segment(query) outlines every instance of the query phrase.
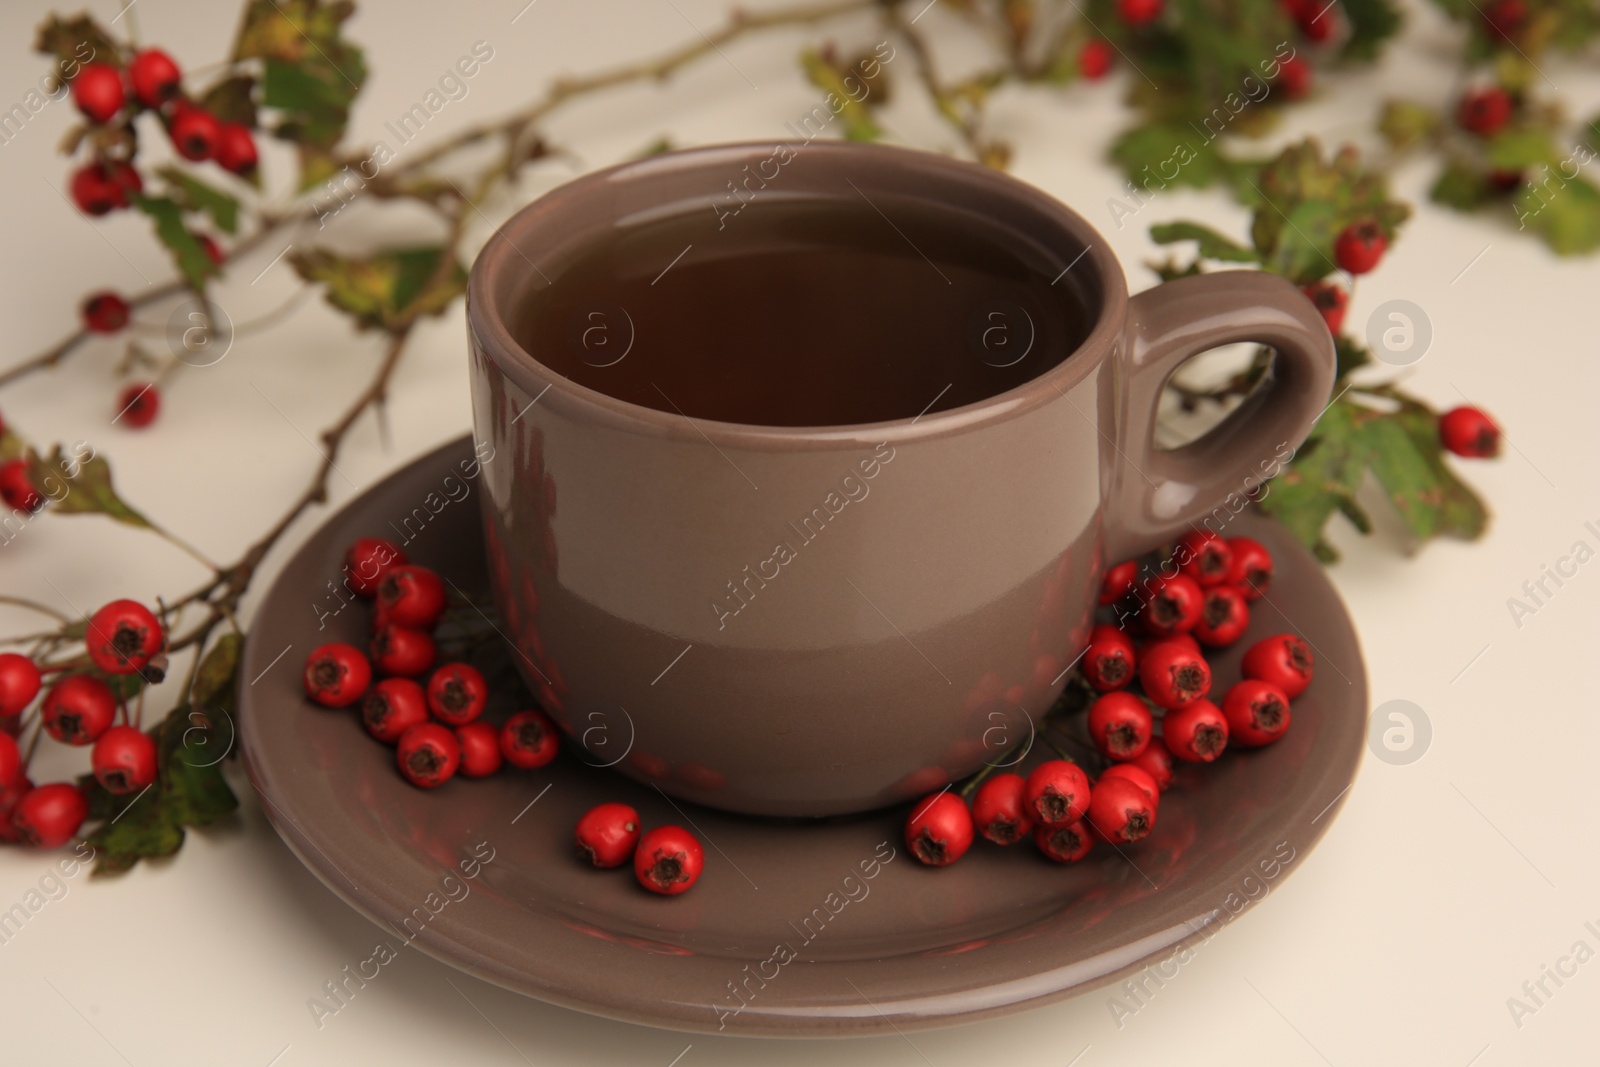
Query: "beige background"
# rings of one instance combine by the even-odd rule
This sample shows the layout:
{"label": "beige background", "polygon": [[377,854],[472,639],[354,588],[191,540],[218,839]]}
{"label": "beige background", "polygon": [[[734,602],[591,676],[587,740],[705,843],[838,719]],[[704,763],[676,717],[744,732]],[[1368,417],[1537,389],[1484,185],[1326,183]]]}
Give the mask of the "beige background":
{"label": "beige background", "polygon": [[[1600,259],[1561,262],[1496,219],[1465,219],[1426,206],[1380,271],[1361,282],[1350,316],[1357,325],[1384,299],[1414,300],[1433,320],[1434,348],[1409,374],[1409,387],[1446,407],[1466,396],[1493,409],[1509,434],[1506,458],[1468,472],[1498,512],[1484,543],[1435,545],[1409,560],[1389,533],[1366,541],[1339,529],[1345,561],[1332,571],[1367,645],[1374,700],[1411,699],[1433,722],[1432,749],[1409,767],[1368,760],[1336,826],[1286,883],[1209,945],[1120,1030],[1101,993],[1001,1021],[931,1034],[835,1044],[724,1041],[611,1023],[532,1002],[406,953],[319,1032],[304,1004],[326,978],[370,953],[371,929],[301,868],[268,827],[249,794],[237,827],[194,837],[175,863],[144,866],[112,885],[79,878],[0,951],[0,1043],[8,1063],[141,1064],[486,1063],[700,1065],[750,1063],[1066,1065],[1140,1062],[1442,1065],[1592,1062],[1600,962],[1588,962],[1518,1028],[1505,1002],[1581,939],[1600,950],[1600,869],[1589,819],[1597,807],[1594,641],[1600,632],[1600,562],[1588,565],[1518,629],[1505,602],[1581,537],[1600,547],[1582,523],[1600,518],[1592,416],[1597,392],[1595,297]],[[158,426],[140,434],[109,425],[118,345],[103,344],[0,395],[4,415],[35,441],[86,439],[113,460],[125,495],[216,557],[231,558],[301,487],[317,458],[302,438],[328,422],[372,371],[378,349],[316,305],[282,328],[241,341],[222,364],[178,378]],[[356,140],[371,141],[479,39],[496,50],[464,100],[448,105],[418,143],[511,106],[563,70],[590,70],[687,40],[723,18],[719,0],[537,1],[513,24],[523,0],[372,1],[351,25],[374,71],[353,121]],[[86,285],[136,291],[169,269],[136,217],[89,225],[58,197],[68,166],[52,150],[71,113],[53,103],[0,151],[6,364],[26,357],[64,334]],[[627,89],[559,113],[549,132],[573,152],[488,209],[494,218],[579,169],[613,162],[666,132],[680,143],[774,136],[815,101],[792,61],[800,34],[779,33],[700,62],[665,89]],[[1169,194],[1117,230],[1104,205],[1121,185],[1101,154],[1123,117],[1117,85],[1058,95],[1006,93],[995,105],[993,131],[1018,145],[1015,173],[1068,201],[1104,229],[1138,289],[1149,285],[1147,224],[1186,215],[1237,233],[1245,214],[1218,194]],[[196,565],[161,542],[95,519],[45,518],[0,552],[6,592],[86,604],[122,594],[147,599],[194,583]],[[352,435],[331,488],[337,501],[469,426],[460,309],[423,329],[395,384],[387,450],[369,420]],[[1328,81],[1294,126],[1333,139],[1361,135],[1384,88],[1438,101],[1454,91],[1447,26],[1422,9],[1375,77]],[[238,5],[143,1],[133,11],[143,35],[195,68],[224,54]],[[0,103],[19,101],[47,65],[27,52],[39,5],[12,1],[0,11]],[[241,264],[219,298],[237,321],[266,312],[294,291],[281,263],[250,284],[272,252]],[[953,142],[913,91],[903,91],[889,117],[900,140],[939,149]],[[0,850],[0,909],[22,898],[56,857]],[[322,235],[336,243],[427,221],[392,209],[381,224],[357,205]],[[1545,71],[1585,115],[1600,111],[1600,77],[1554,62]],[[77,771],[78,754],[52,750],[40,770],[46,779]],[[1416,165],[1400,171],[1399,190],[1419,198],[1431,172]],[[854,43],[879,39],[865,18],[838,31]],[[922,23],[943,38],[951,25],[936,7]],[[314,518],[288,537],[271,567],[310,530]],[[109,21],[119,5],[96,0],[91,7]],[[269,155],[267,173],[285,174],[286,159]]]}

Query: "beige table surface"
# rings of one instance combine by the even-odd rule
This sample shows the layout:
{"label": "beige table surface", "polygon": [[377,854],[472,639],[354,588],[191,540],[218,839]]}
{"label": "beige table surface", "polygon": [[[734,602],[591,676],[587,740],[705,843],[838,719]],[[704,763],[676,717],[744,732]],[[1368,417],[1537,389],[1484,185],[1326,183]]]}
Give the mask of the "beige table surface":
{"label": "beige table surface", "polygon": [[[1359,325],[1381,301],[1402,297],[1426,309],[1436,338],[1408,385],[1446,407],[1466,396],[1492,409],[1508,431],[1506,458],[1469,471],[1498,514],[1482,544],[1438,544],[1407,560],[1392,536],[1336,535],[1346,559],[1332,572],[1365,641],[1375,703],[1406,698],[1426,711],[1434,736],[1424,758],[1398,767],[1369,757],[1335,827],[1291,879],[1214,941],[1119,1029],[1103,992],[1012,1018],[924,1035],[821,1044],[714,1039],[614,1023],[520,998],[409,952],[319,1030],[306,1005],[326,976],[367,953],[373,930],[302,868],[269,828],[247,787],[236,827],[193,837],[179,858],[107,883],[80,877],[0,948],[0,1060],[8,1064],[641,1064],[1008,1064],[1209,1063],[1498,1065],[1594,1063],[1600,988],[1600,862],[1591,825],[1598,803],[1595,639],[1600,636],[1600,562],[1585,567],[1519,628],[1506,601],[1600,524],[1595,438],[1600,259],[1561,262],[1503,224],[1424,208],[1380,271],[1362,282],[1350,314]],[[125,494],[215,557],[230,558],[299,491],[317,458],[295,432],[325,425],[375,366],[377,347],[313,304],[280,329],[241,341],[222,364],[178,379],[159,425],[142,434],[109,425],[114,344],[0,393],[0,409],[37,441],[87,439],[114,461]],[[352,124],[356,139],[370,142],[480,39],[495,56],[423,136],[498,113],[560,72],[589,70],[690,40],[722,19],[719,0],[454,0],[449,4],[371,0],[351,25],[374,70]],[[52,104],[0,150],[4,364],[36,352],[63,333],[87,284],[137,291],[169,268],[131,214],[89,226],[59,198],[67,166],[52,152],[70,111]],[[733,45],[661,90],[625,90],[562,112],[550,130],[580,158],[550,166],[487,210],[493,219],[574,171],[621,159],[665,132],[679,143],[774,138],[816,98],[793,64],[798,33]],[[1169,194],[1118,230],[1104,206],[1122,184],[1101,158],[1121,118],[1120,87],[1053,98],[1007,93],[994,107],[994,131],[1019,145],[1014,172],[1074,205],[1104,230],[1137,289],[1149,285],[1147,223],[1192,216],[1237,233],[1245,214],[1218,194]],[[0,552],[5,592],[89,602],[123,594],[148,599],[194,582],[196,565],[165,545],[92,518],[43,522]],[[332,487],[336,503],[470,425],[460,309],[424,327],[394,386],[389,450],[369,422],[352,435]],[[143,34],[192,67],[216,60],[230,41],[238,4],[142,0],[135,10]],[[1410,34],[1380,69],[1386,89],[1440,100],[1452,91],[1447,26],[1419,4]],[[1328,84],[1293,126],[1332,139],[1360,134],[1383,91],[1365,78]],[[26,50],[42,8],[16,0],[0,7],[0,103],[19,101],[46,67]],[[251,286],[272,251],[250,260],[219,295],[236,320],[252,318],[293,292],[293,276],[280,263]],[[0,849],[0,910],[24,898],[56,857]],[[949,148],[953,139],[909,90],[890,113],[900,139],[926,147]],[[1533,1013],[1514,1020],[1507,1002],[1585,941],[1591,949]],[[1586,115],[1600,110],[1600,77],[1555,63],[1547,71]],[[374,215],[352,207],[323,236],[352,242],[377,231]],[[40,770],[45,778],[76,771],[75,754],[51,751]],[[1404,194],[1420,198],[1430,173],[1412,166],[1398,180]],[[315,523],[298,526],[270,562],[272,570]],[[866,19],[845,26],[858,42],[879,39]],[[943,39],[951,25],[936,8],[923,23]],[[93,0],[108,21],[121,5]]]}

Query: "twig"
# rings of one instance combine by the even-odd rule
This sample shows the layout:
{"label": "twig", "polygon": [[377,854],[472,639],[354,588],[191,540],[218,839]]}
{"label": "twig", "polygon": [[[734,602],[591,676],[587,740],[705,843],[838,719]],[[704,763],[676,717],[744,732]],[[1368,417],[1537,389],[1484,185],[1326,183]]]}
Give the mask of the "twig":
{"label": "twig", "polygon": [[411,158],[391,173],[394,178],[412,174],[456,152],[499,134],[518,139],[526,130],[572,97],[645,80],[664,80],[683,67],[749,32],[777,27],[810,24],[852,12],[865,11],[880,6],[882,0],[834,0],[828,3],[803,4],[757,12],[735,10],[724,26],[659,57],[587,76],[557,79],[538,102],[504,117],[468,128]]}

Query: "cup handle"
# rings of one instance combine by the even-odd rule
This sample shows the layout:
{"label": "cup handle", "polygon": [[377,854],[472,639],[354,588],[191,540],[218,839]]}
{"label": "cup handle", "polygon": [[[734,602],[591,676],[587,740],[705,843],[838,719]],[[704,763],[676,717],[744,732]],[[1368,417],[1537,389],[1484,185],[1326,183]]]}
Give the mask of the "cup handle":
{"label": "cup handle", "polygon": [[[1162,545],[1187,528],[1219,528],[1219,522],[1200,525],[1219,508],[1227,518],[1242,507],[1246,492],[1278,472],[1324,410],[1335,375],[1335,349],[1327,326],[1308,299],[1286,279],[1263,271],[1229,271],[1179,278],[1131,297],[1124,341],[1115,369],[1113,400],[1116,452],[1110,458],[1112,474],[1106,528],[1106,558],[1115,563]],[[1158,406],[1165,382],[1181,363],[1204,350],[1235,342],[1254,342],[1272,347],[1276,354],[1265,382],[1219,424],[1197,440],[1174,450],[1158,450],[1153,439]]]}

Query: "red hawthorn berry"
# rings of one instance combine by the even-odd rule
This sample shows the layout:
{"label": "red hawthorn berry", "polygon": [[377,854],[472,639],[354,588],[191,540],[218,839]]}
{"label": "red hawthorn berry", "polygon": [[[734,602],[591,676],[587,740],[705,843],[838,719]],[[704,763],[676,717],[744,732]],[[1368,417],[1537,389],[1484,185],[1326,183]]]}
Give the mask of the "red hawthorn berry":
{"label": "red hawthorn berry", "polygon": [[395,744],[409,727],[429,720],[426,698],[420,685],[412,679],[393,677],[383,679],[374,684],[362,700],[361,714],[364,727],[371,736],[384,743]]}
{"label": "red hawthorn berry", "polygon": [[1122,688],[1132,681],[1137,672],[1137,657],[1132,639],[1124,632],[1113,626],[1102,624],[1092,630],[1089,646],[1082,658],[1082,673],[1091,686],[1100,692],[1108,692]]}
{"label": "red hawthorn berry", "polygon": [[[1099,782],[1102,783],[1110,779],[1121,779],[1131,782],[1140,788],[1152,802],[1158,802],[1161,790],[1155,778],[1146,770],[1134,762],[1114,763],[1101,774]],[[1164,752],[1164,746],[1155,746],[1160,750]]]}
{"label": "red hawthorn berry", "polygon": [[1144,26],[1156,20],[1161,15],[1164,5],[1164,0],[1117,0],[1116,6],[1120,18],[1130,26]]}
{"label": "red hawthorn berry", "polygon": [[1204,656],[1175,641],[1164,641],[1150,646],[1140,659],[1140,679],[1148,698],[1158,706],[1170,710],[1182,708],[1204,698],[1209,692],[1211,684],[1211,671]]}
{"label": "red hawthorn berry", "polygon": [[1467,458],[1492,458],[1500,455],[1501,431],[1488,415],[1479,409],[1471,406],[1460,406],[1444,413],[1439,420],[1440,443],[1453,454]]}
{"label": "red hawthorn berry", "polygon": [[1309,94],[1313,80],[1313,72],[1310,64],[1298,55],[1292,55],[1280,63],[1276,80],[1289,100],[1300,100]]}
{"label": "red hawthorn berry", "polygon": [[138,429],[145,428],[154,422],[160,412],[160,393],[155,384],[135,381],[128,384],[120,391],[116,400],[118,415],[113,421],[120,421],[131,428]]}
{"label": "red hawthorn berry", "polygon": [[0,718],[15,716],[27,708],[41,688],[41,674],[36,664],[29,658],[20,654],[8,652],[0,654]]}
{"label": "red hawthorn berry", "polygon": [[71,198],[81,211],[90,216],[103,216],[114,210],[127,206],[128,200],[125,189],[114,180],[109,169],[103,164],[89,163],[74,171],[70,181]]}
{"label": "red hawthorn berry", "polygon": [[1488,5],[1483,14],[1486,27],[1491,36],[1501,40],[1509,40],[1521,31],[1527,20],[1527,6],[1524,0],[1499,0]]}
{"label": "red hawthorn berry", "polygon": [[1153,730],[1153,717],[1142,699],[1127,692],[1111,692],[1099,697],[1090,707],[1087,720],[1087,729],[1097,749],[1107,758],[1119,761],[1131,759],[1139,754],[1149,743]]}
{"label": "red hawthorn berry", "polygon": [[1215,704],[1208,700],[1201,699],[1168,714],[1162,723],[1164,744],[1173,756],[1189,762],[1211,762],[1220,756],[1227,746],[1229,735],[1229,722]]}
{"label": "red hawthorn berry", "polygon": [[1338,17],[1334,14],[1335,3],[1326,3],[1322,0],[1295,0],[1284,5],[1302,33],[1307,39],[1316,44],[1324,43],[1332,38],[1337,28]]}
{"label": "red hawthorn berry", "polygon": [[1157,801],[1151,799],[1139,785],[1124,779],[1102,777],[1095,789],[1086,818],[1089,825],[1097,835],[1114,844],[1133,844],[1146,837],[1156,824]]}
{"label": "red hawthorn berry", "polygon": [[1298,698],[1312,681],[1314,664],[1311,650],[1303,640],[1292,634],[1279,634],[1261,640],[1247,650],[1241,662],[1241,671],[1244,677],[1264,681],[1276,686],[1291,700]]}
{"label": "red hawthorn berry", "polygon": [[1240,588],[1230,585],[1219,585],[1206,590],[1200,621],[1193,632],[1193,636],[1204,646],[1211,648],[1222,648],[1232,645],[1242,637],[1249,625],[1250,613],[1246,596]]}
{"label": "red hawthorn berry", "polygon": [[387,623],[378,628],[371,641],[369,648],[373,667],[380,675],[415,677],[427,672],[434,666],[436,652],[434,638],[427,632]]}
{"label": "red hawthorn berry", "polygon": [[1340,268],[1353,275],[1363,274],[1372,270],[1378,265],[1387,247],[1387,238],[1382,228],[1376,221],[1368,219],[1348,225],[1337,236],[1334,247],[1335,261]]}
{"label": "red hawthorn berry", "polygon": [[107,673],[117,675],[141,672],[161,649],[165,640],[164,629],[156,616],[140,603],[127,599],[118,599],[101,606],[89,619],[85,639],[88,654],[96,666]]}
{"label": "red hawthorn berry", "polygon": [[143,189],[142,179],[137,169],[128,162],[118,160],[107,164],[108,177],[121,193],[121,199],[118,206],[126,206],[131,202],[132,196],[142,193]]}
{"label": "red hawthorn berry", "polygon": [[1223,701],[1222,711],[1228,722],[1230,741],[1248,747],[1260,747],[1276,741],[1287,731],[1291,721],[1290,700],[1278,687],[1259,680],[1245,679],[1230,688]]}
{"label": "red hawthorn berry", "polygon": [[414,785],[423,788],[436,788],[451,779],[458,769],[461,758],[460,747],[455,734],[445,726],[430,721],[410,726],[401,736],[397,746],[397,764],[403,776]]}
{"label": "red hawthorn berry", "polygon": [[654,828],[641,836],[633,857],[634,871],[639,884],[649,891],[663,895],[675,895],[685,892],[696,883],[703,869],[704,855],[702,846],[692,834],[677,825]]}
{"label": "red hawthorn berry", "polygon": [[1108,72],[1112,64],[1114,54],[1110,43],[1103,39],[1095,38],[1085,42],[1078,55],[1078,67],[1080,75],[1087,80],[1098,80]]}
{"label": "red hawthorn berry", "polygon": [[210,261],[219,268],[224,265],[226,257],[224,252],[215,240],[208,235],[200,234],[195,237]]}
{"label": "red hawthorn berry", "polygon": [[364,537],[353,541],[346,551],[344,559],[346,582],[350,589],[358,595],[369,599],[376,596],[380,582],[391,567],[402,566],[408,562],[404,552],[392,542],[382,538]]}
{"label": "red hawthorn berry", "polygon": [[1500,132],[1510,121],[1514,107],[1510,94],[1502,87],[1495,85],[1467,91],[1459,101],[1456,115],[1458,124],[1464,129],[1479,136],[1488,137]]}
{"label": "red hawthorn berry", "polygon": [[72,839],[86,818],[88,811],[87,801],[74,783],[58,782],[37,787],[22,795],[12,812],[13,824],[23,840],[31,846],[44,849],[56,848]]}
{"label": "red hawthorn berry", "polygon": [[82,67],[77,76],[72,82],[72,92],[76,105],[92,123],[105,124],[120,111],[126,100],[121,74],[116,68],[104,63],[91,63]]}
{"label": "red hawthorn berry", "polygon": [[557,727],[539,710],[528,710],[514,714],[502,725],[499,738],[501,750],[506,762],[519,769],[534,769],[545,765],[553,760],[559,749],[559,736]]}
{"label": "red hawthorn berry", "polygon": [[1233,559],[1227,578],[1228,584],[1237,587],[1248,601],[1253,601],[1261,598],[1271,585],[1274,563],[1270,552],[1257,541],[1244,537],[1229,538]]}
{"label": "red hawthorn berry", "polygon": [[1159,637],[1167,637],[1190,631],[1199,621],[1203,598],[1199,584],[1183,573],[1174,576],[1158,578],[1147,584],[1149,599],[1139,614],[1147,632]]}
{"label": "red hawthorn berry", "polygon": [[1024,778],[1014,773],[999,773],[989,778],[980,785],[972,801],[971,818],[978,833],[989,841],[1001,845],[1011,845],[1031,832],[1034,822],[1026,803]]}
{"label": "red hawthorn berry", "polygon": [[499,744],[499,729],[492,724],[480,720],[456,727],[455,734],[461,752],[460,772],[467,777],[476,778],[487,777],[497,772],[502,767],[503,757]]}
{"label": "red hawthorn berry", "polygon": [[1348,304],[1348,294],[1340,285],[1326,281],[1317,281],[1303,287],[1302,291],[1322,316],[1331,334],[1337,337],[1343,326]]}
{"label": "red hawthorn berry", "polygon": [[1058,825],[1036,824],[1033,833],[1036,846],[1045,857],[1057,863],[1077,862],[1085,857],[1092,847],[1093,839],[1088,826],[1082,819],[1071,823]]}
{"label": "red hawthorn berry", "polygon": [[30,513],[37,512],[44,504],[44,498],[33,485],[29,472],[27,460],[19,458],[0,463],[0,499],[14,509]]}
{"label": "red hawthorn berry", "polygon": [[91,295],[82,306],[82,319],[85,329],[96,333],[111,334],[121,331],[130,321],[131,309],[126,300],[114,292],[104,291]]}
{"label": "red hawthorn berry", "polygon": [[1486,180],[1493,190],[1500,193],[1507,193],[1518,187],[1524,181],[1524,172],[1519,169],[1497,169],[1490,169],[1486,175]]}
{"label": "red hawthorn berry", "polygon": [[960,859],[969,849],[975,836],[971,814],[960,797],[949,791],[944,791],[922,799],[912,808],[905,825],[904,836],[907,849],[924,865],[939,867],[948,865]]}
{"label": "red hawthorn berry", "polygon": [[215,153],[221,132],[221,125],[216,116],[197,106],[181,103],[175,110],[168,131],[175,150],[185,159],[196,162],[210,159]]}
{"label": "red hawthorn berry", "polygon": [[22,797],[35,788],[34,784],[27,776],[25,772],[19,772],[9,785],[0,785],[0,843],[15,843],[21,841],[21,835],[14,823],[13,817],[16,806]]}
{"label": "red hawthorn berry", "polygon": [[440,666],[430,677],[426,688],[429,709],[435,717],[448,724],[458,726],[478,719],[484,711],[489,694],[487,682],[480,671],[466,663],[454,662]]}
{"label": "red hawthorn berry", "polygon": [[593,807],[578,820],[574,833],[576,849],[592,866],[602,869],[610,869],[622,866],[634,857],[640,839],[642,822],[637,811],[629,805],[617,802],[608,802]]}
{"label": "red hawthorn berry", "polygon": [[1090,800],[1090,787],[1088,777],[1076,763],[1061,759],[1043,762],[1028,775],[1025,785],[1025,795],[1028,809],[1040,823],[1056,825],[1074,822],[1083,817]]}
{"label": "red hawthorn berry", "polygon": [[1138,563],[1130,560],[1119,563],[1108,570],[1103,579],[1098,601],[1101,606],[1108,606],[1134,590],[1138,574]]}
{"label": "red hawthorn berry", "polygon": [[117,706],[116,697],[104,681],[89,675],[69,675],[54,684],[46,694],[41,705],[41,718],[45,729],[56,741],[75,746],[89,745],[99,739],[112,725]]}
{"label": "red hawthorn berry", "polygon": [[343,708],[353,704],[364,696],[372,680],[371,666],[367,658],[359,649],[344,643],[328,643],[313,649],[306,661],[303,676],[303,684],[307,696],[317,703],[330,708]]}
{"label": "red hawthorn berry", "polygon": [[431,569],[417,565],[404,564],[388,568],[380,579],[377,594],[377,604],[391,622],[419,629],[430,629],[437,623],[446,606],[446,595],[443,581]]}
{"label": "red hawthorn berry", "polygon": [[238,123],[224,123],[220,126],[215,152],[216,162],[228,172],[248,177],[258,166],[258,151],[253,137],[248,127]]}
{"label": "red hawthorn berry", "polygon": [[164,52],[158,49],[146,49],[136,54],[128,65],[128,76],[135,95],[146,107],[158,108],[178,95],[181,87],[181,72],[176,63]]}
{"label": "red hawthorn berry", "polygon": [[21,751],[15,739],[8,733],[0,732],[0,789],[10,787],[22,774],[24,768]]}
{"label": "red hawthorn berry", "polygon": [[1180,572],[1193,580],[1202,587],[1215,585],[1224,581],[1231,562],[1231,551],[1226,541],[1218,535],[1207,530],[1192,530],[1178,542],[1173,557],[1179,564]]}
{"label": "red hawthorn berry", "polygon": [[92,771],[97,781],[109,792],[120,795],[138,792],[156,781],[158,765],[156,745],[150,736],[131,726],[112,726],[96,741],[91,754]]}
{"label": "red hawthorn berry", "polygon": [[1141,754],[1125,764],[1116,764],[1106,772],[1126,766],[1142,770],[1153,780],[1158,790],[1163,792],[1173,784],[1174,773],[1171,755],[1165,745],[1150,744]]}

